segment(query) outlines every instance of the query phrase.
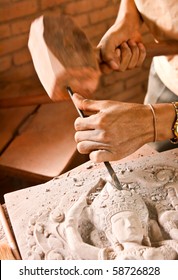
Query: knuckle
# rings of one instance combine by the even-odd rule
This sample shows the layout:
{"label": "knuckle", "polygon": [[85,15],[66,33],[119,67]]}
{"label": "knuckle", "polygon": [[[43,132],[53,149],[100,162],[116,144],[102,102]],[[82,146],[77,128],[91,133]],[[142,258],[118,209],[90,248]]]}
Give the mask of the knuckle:
{"label": "knuckle", "polygon": [[106,131],[107,130],[101,130],[99,134],[99,141],[103,143],[107,143],[108,141],[108,135]]}
{"label": "knuckle", "polygon": [[146,49],[144,48],[140,48],[139,50],[140,54],[145,55],[146,55]]}
{"label": "knuckle", "polygon": [[82,105],[84,105],[88,104],[89,100],[87,99],[83,99],[82,101]]}
{"label": "knuckle", "polygon": [[138,47],[136,43],[132,44],[129,45],[129,46],[131,53],[135,53],[138,52]]}
{"label": "knuckle", "polygon": [[103,129],[105,127],[106,121],[107,120],[106,116],[103,112],[99,112],[98,115],[98,117],[96,121],[96,127],[99,129]]}
{"label": "knuckle", "polygon": [[137,44],[133,44],[131,47],[132,51],[137,52],[138,51],[138,47]]}

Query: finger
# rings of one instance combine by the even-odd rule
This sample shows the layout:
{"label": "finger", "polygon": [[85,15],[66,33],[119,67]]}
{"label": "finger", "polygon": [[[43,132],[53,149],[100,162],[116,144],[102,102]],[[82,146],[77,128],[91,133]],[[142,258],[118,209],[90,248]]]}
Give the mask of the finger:
{"label": "finger", "polygon": [[77,144],[77,150],[82,154],[89,154],[93,151],[98,150],[106,150],[108,149],[108,145],[98,142],[92,141],[82,141]]}
{"label": "finger", "polygon": [[128,69],[132,69],[136,67],[138,62],[139,56],[139,49],[137,43],[133,42],[135,41],[129,40],[128,43],[128,47],[129,45],[132,55],[130,61],[128,65]]}
{"label": "finger", "polygon": [[86,99],[80,95],[75,93],[73,96],[73,100],[75,104],[77,107],[78,108],[83,111],[93,111],[98,112],[102,106],[102,101]]}
{"label": "finger", "polygon": [[114,61],[113,59],[108,61],[108,65],[109,65],[111,69],[116,71],[119,70],[120,65],[121,64],[117,62],[116,59]]}
{"label": "finger", "polygon": [[118,48],[113,48],[112,52],[109,48],[107,49],[106,47],[105,52],[102,52],[102,49],[100,53],[101,59],[101,61],[107,64],[110,69],[115,70],[119,70],[120,64],[120,50],[116,49]]}
{"label": "finger", "polygon": [[82,117],[77,118],[74,123],[74,127],[76,131],[91,130],[97,129],[99,126],[98,119],[97,121],[97,116],[95,115],[91,115],[91,116],[84,118],[80,118]]}
{"label": "finger", "polygon": [[95,129],[96,130],[78,131],[75,133],[75,139],[76,143],[77,143],[88,140],[89,141],[98,142],[107,143],[107,138],[105,137],[105,133],[104,131]]}
{"label": "finger", "polygon": [[138,61],[136,66],[139,67],[142,65],[146,57],[146,50],[145,46],[141,43],[138,43],[139,52],[139,56]]}
{"label": "finger", "polygon": [[93,162],[97,163],[111,161],[115,160],[112,153],[110,151],[106,150],[95,150],[97,151],[92,151],[89,155],[90,160]]}
{"label": "finger", "polygon": [[116,69],[118,70],[120,63],[120,50],[115,53],[114,57],[113,59],[113,55],[109,55],[105,60],[103,57],[102,52],[100,47],[96,47],[98,48],[94,48],[95,56],[99,64],[100,69],[102,73],[107,74],[111,72]]}
{"label": "finger", "polygon": [[119,71],[120,67],[121,56],[121,52],[120,48],[116,48],[115,51],[115,56],[114,54],[113,59],[109,60],[108,60],[107,64],[108,63],[110,69],[114,71]]}
{"label": "finger", "polygon": [[120,66],[119,70],[121,71],[125,71],[128,67],[132,54],[131,50],[126,42],[125,42],[123,43],[122,43],[120,47],[121,53],[121,59]]}

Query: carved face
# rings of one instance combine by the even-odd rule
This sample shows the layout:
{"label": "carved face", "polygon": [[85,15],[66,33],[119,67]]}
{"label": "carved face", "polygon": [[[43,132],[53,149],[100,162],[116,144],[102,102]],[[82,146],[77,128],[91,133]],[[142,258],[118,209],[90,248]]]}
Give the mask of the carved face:
{"label": "carved face", "polygon": [[113,234],[120,243],[129,242],[134,242],[140,244],[142,243],[143,235],[144,233],[142,225],[140,220],[139,219],[137,214],[131,211],[123,211],[125,212],[120,212],[111,217],[112,231]]}

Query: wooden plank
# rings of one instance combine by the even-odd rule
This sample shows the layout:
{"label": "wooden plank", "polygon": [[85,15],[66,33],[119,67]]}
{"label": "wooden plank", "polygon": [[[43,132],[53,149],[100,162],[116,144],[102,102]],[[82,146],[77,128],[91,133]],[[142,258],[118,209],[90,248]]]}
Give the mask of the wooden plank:
{"label": "wooden plank", "polygon": [[76,151],[76,144],[74,140],[74,122],[78,115],[74,106],[70,100],[55,104],[48,104],[42,105],[38,111],[28,121],[24,127],[19,133],[18,138],[17,136],[0,158],[0,168],[12,172],[14,171],[22,175],[26,173],[30,174],[33,176],[40,176],[43,178],[51,178],[60,174],[70,162]]}
{"label": "wooden plank", "polygon": [[[0,153],[12,138],[13,138],[16,131],[20,124],[33,112],[36,107],[34,104],[23,108],[19,108],[15,103],[15,98],[25,99],[25,97],[30,96],[32,97],[38,95],[45,96],[47,95],[41,85],[37,77],[31,77],[33,78],[26,79],[20,82],[16,82],[5,84],[1,84],[0,101],[0,118],[1,122],[0,129]],[[11,104],[12,103],[14,102],[14,108],[6,108],[6,106],[3,107],[3,102],[4,104],[6,100],[11,100]]]}
{"label": "wooden plank", "polygon": [[2,152],[2,151],[11,139],[13,138],[17,128],[23,121],[23,120],[27,118],[36,107],[37,106],[26,106],[28,107],[15,108],[5,109],[1,109],[0,112],[0,118],[1,122],[0,129],[0,136],[1,134],[0,141],[0,152]]}

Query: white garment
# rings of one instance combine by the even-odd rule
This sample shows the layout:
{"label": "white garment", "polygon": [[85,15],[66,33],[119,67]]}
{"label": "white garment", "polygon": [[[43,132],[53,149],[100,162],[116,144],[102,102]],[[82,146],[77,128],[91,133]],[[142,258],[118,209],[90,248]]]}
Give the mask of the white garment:
{"label": "white garment", "polygon": [[[174,40],[178,40],[178,0],[135,0],[135,3],[147,26],[157,41]],[[156,72],[161,80],[166,86],[168,88],[174,93],[178,96],[178,54],[173,56],[164,56],[154,57],[154,64]]]}

